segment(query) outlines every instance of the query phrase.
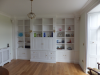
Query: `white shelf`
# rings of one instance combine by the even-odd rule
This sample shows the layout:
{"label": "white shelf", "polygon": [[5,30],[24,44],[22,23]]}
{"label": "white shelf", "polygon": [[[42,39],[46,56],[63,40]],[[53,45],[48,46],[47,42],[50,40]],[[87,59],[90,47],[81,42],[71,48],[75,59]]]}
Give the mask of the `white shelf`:
{"label": "white shelf", "polygon": [[42,30],[37,30],[39,31],[32,31],[35,32],[42,32]]}
{"label": "white shelf", "polygon": [[65,51],[65,49],[56,49],[59,51]]}
{"label": "white shelf", "polygon": [[64,43],[57,43],[58,45],[61,44],[66,44]]}
{"label": "white shelf", "polygon": [[32,24],[35,25],[43,25],[41,24]]}
{"label": "white shelf", "polygon": [[73,43],[65,43],[70,45],[71,44],[75,44]]}
{"label": "white shelf", "polygon": [[53,32],[53,30],[47,30],[43,32],[50,32],[48,31],[52,32],[51,31]]}
{"label": "white shelf", "polygon": [[29,26],[30,27],[29,25],[25,25],[25,26]]}
{"label": "white shelf", "polygon": [[24,26],[22,25],[17,25],[20,26]]}
{"label": "white shelf", "polygon": [[75,38],[73,37],[65,37],[68,38]]}
{"label": "white shelf", "polygon": [[27,38],[31,38],[29,37],[24,37]]}
{"label": "white shelf", "polygon": [[48,25],[46,26],[50,25],[54,25],[52,24],[43,24],[44,26]]}
{"label": "white shelf", "polygon": [[64,37],[56,37],[59,38],[66,38]]}
{"label": "white shelf", "polygon": [[66,24],[55,24],[57,25],[61,25],[61,26]]}
{"label": "white shelf", "polygon": [[73,32],[75,30],[66,30],[66,32]]}
{"label": "white shelf", "polygon": [[61,30],[63,31],[55,31],[58,32],[65,32],[65,30]]}

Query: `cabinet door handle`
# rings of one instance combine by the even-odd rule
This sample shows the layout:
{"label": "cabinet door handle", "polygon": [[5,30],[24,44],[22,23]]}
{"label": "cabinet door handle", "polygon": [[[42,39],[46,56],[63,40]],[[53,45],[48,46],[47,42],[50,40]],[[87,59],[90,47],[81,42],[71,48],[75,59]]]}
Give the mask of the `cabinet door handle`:
{"label": "cabinet door handle", "polygon": [[35,53],[34,51],[33,53]]}
{"label": "cabinet door handle", "polygon": [[52,54],[52,53],[51,52],[51,54]]}
{"label": "cabinet door handle", "polygon": [[47,55],[46,54],[46,56],[47,56]]}
{"label": "cabinet door handle", "polygon": [[65,56],[66,56],[66,55],[65,54]]}
{"label": "cabinet door handle", "polygon": [[26,53],[21,53],[24,54]]}

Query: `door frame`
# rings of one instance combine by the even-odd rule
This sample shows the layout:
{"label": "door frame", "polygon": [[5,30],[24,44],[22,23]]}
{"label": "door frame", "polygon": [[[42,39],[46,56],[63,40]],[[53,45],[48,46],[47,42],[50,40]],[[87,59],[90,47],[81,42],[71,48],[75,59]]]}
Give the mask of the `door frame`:
{"label": "door frame", "polygon": [[89,18],[88,15],[90,11],[98,5],[100,4],[100,0],[99,3],[97,0],[95,4],[94,2],[94,6],[93,4],[90,9],[85,13],[85,55],[84,66],[84,70],[82,70],[86,73],[87,73],[88,61],[88,27],[89,23],[87,22],[89,22]]}

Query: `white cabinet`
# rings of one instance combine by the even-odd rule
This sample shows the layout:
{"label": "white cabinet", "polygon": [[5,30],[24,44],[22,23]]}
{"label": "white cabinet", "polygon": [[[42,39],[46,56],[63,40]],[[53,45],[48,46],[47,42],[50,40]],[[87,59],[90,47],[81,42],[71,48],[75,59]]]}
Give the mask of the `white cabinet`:
{"label": "white cabinet", "polygon": [[53,38],[33,38],[33,42],[32,40],[33,43],[32,50],[53,50]]}
{"label": "white cabinet", "polygon": [[33,51],[32,49],[31,54],[31,61],[38,62],[47,62],[56,63],[56,52],[54,51]]}
{"label": "white cabinet", "polygon": [[2,48],[4,49],[0,49],[0,66],[2,66],[8,62],[12,61],[11,60],[10,55],[10,48]]}
{"label": "white cabinet", "polygon": [[29,60],[30,58],[30,49],[25,49],[21,48],[23,49],[19,48],[17,50],[17,55],[18,57],[16,58],[21,59],[25,59]]}
{"label": "white cabinet", "polygon": [[73,51],[57,51],[57,62],[67,62],[72,63],[76,60],[75,59],[74,57],[75,57],[74,53],[76,52]]}
{"label": "white cabinet", "polygon": [[42,50],[43,48],[43,42],[42,38],[33,38],[32,44],[33,43],[32,49],[35,50]]}

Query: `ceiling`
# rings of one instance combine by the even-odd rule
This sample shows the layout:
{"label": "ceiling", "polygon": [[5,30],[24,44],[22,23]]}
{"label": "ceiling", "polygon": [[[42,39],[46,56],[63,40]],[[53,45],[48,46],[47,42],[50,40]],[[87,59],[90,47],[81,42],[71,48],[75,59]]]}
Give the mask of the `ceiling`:
{"label": "ceiling", "polygon": [[[74,14],[80,11],[89,0],[34,0],[32,4],[33,4],[33,12],[37,15],[51,15],[66,14]],[[0,0],[0,11],[10,15],[11,16],[26,16],[31,10],[31,4],[30,0]]]}
{"label": "ceiling", "polygon": [[100,4],[98,5],[89,12],[91,13],[96,12],[100,12]]}

